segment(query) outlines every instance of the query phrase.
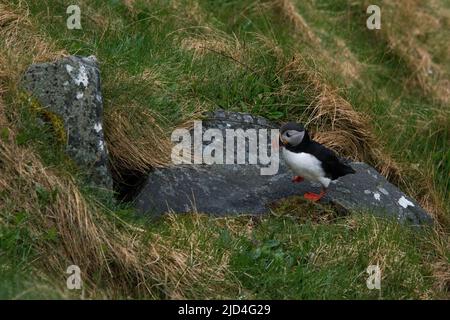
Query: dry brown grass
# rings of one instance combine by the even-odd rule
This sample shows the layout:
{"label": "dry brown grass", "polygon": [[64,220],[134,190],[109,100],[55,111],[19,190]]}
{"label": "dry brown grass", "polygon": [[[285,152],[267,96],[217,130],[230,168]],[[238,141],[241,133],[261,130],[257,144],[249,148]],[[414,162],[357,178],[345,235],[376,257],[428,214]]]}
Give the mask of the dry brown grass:
{"label": "dry brown grass", "polygon": [[444,201],[444,196],[438,188],[436,184],[436,176],[435,178],[436,171],[432,164],[430,163],[423,167],[419,167],[410,165],[404,165],[405,168],[404,173],[411,177],[415,180],[401,184],[405,192],[417,200],[424,210],[430,214],[434,219],[438,228],[449,226],[450,221],[447,212],[446,205]]}
{"label": "dry brown grass", "polygon": [[[37,259],[34,263],[53,278],[61,280],[61,287],[65,287],[66,269],[71,263],[80,266],[88,297],[120,297],[181,298],[197,296],[195,285],[207,280],[210,285],[203,287],[202,294],[208,297],[220,296],[226,286],[222,284],[227,273],[227,260],[215,263],[209,254],[197,248],[181,247],[177,249],[172,247],[171,239],[154,234],[149,234],[122,221],[98,203],[88,199],[79,190],[73,178],[45,167],[33,149],[19,146],[14,142],[16,114],[14,110],[9,110],[7,118],[4,104],[0,103],[0,128],[8,128],[8,139],[0,140],[0,220],[3,225],[13,223],[16,215],[26,213],[26,228],[33,239],[33,244]],[[2,92],[14,97],[20,75],[28,65],[35,62],[52,60],[66,54],[34,30],[25,7],[17,12],[1,2],[0,7],[0,39],[2,43],[0,50],[0,85]],[[117,165],[142,169],[161,164],[161,158],[155,158],[154,154],[166,154],[167,145],[160,139],[163,135],[152,116],[136,109],[138,122],[133,121],[121,110],[113,109],[111,114],[106,115],[107,128],[111,131],[107,138]],[[56,233],[54,238],[47,238],[50,231]]]}
{"label": "dry brown grass", "polygon": [[148,110],[138,106],[132,105],[125,107],[113,107],[109,109],[104,118],[105,126],[105,135],[109,150],[112,165],[116,173],[120,174],[124,169],[133,171],[146,172],[151,168],[164,166],[170,162],[171,143],[163,130],[155,120],[154,116],[150,114]]}
{"label": "dry brown grass", "polygon": [[299,14],[295,6],[291,0],[272,0],[273,9],[278,12],[278,14],[292,25],[296,33],[300,34],[304,39],[312,45],[319,45],[321,42],[320,38],[316,35],[306,22],[302,15]]}
{"label": "dry brown grass", "polygon": [[430,266],[433,273],[434,283],[435,289],[441,292],[445,292],[448,294],[450,291],[450,265],[448,259],[448,252],[450,252],[450,235],[442,230],[435,230],[435,233],[431,240],[431,244],[437,253],[437,258],[432,261],[428,262]]}
{"label": "dry brown grass", "polygon": [[181,46],[185,50],[189,50],[194,52],[194,59],[198,58],[208,53],[220,54],[237,61],[242,61],[242,53],[243,47],[237,38],[233,38],[218,30],[208,27],[204,28],[206,33],[202,35],[198,35],[194,37],[187,37],[180,40],[176,37],[176,41],[179,41]]}
{"label": "dry brown grass", "polygon": [[[44,166],[31,149],[19,147],[11,141],[0,141],[0,191],[1,195],[0,214],[3,221],[12,221],[17,213],[28,213],[27,228],[33,240],[34,248],[39,255],[39,264],[57,277],[63,279],[68,265],[75,264],[81,267],[87,288],[102,290],[106,290],[108,296],[123,297],[129,296],[179,298],[189,296],[191,288],[199,281],[206,279],[211,282],[222,282],[225,277],[226,263],[215,264],[206,252],[200,252],[195,248],[196,264],[192,265],[191,256],[184,250],[171,247],[170,239],[166,239],[154,234],[149,242],[144,242],[142,232],[118,220],[114,224],[105,212],[85,199],[78,189],[72,178],[56,174]],[[50,230],[55,230],[58,237],[52,241],[45,238]],[[97,288],[97,276],[103,280],[104,287]],[[43,203],[43,194],[50,195]],[[210,291],[211,295],[219,293]]]}
{"label": "dry brown grass", "polygon": [[335,39],[337,51],[333,53],[332,63],[335,68],[339,71],[344,80],[346,84],[350,84],[354,81],[359,81],[360,79],[363,68],[363,65],[348,47],[344,40],[337,38]]}
{"label": "dry brown grass", "polygon": [[206,24],[207,17],[207,13],[201,8],[201,4],[195,0],[188,0],[190,1],[184,0],[182,1],[178,0],[169,1],[171,6],[176,12],[177,17],[180,19],[182,24],[187,23],[200,26]]}
{"label": "dry brown grass", "polygon": [[[271,0],[272,10],[284,20],[288,22],[294,30],[293,37],[300,39],[303,44],[312,49],[312,53],[316,58],[325,64],[331,70],[339,70],[335,73],[347,86],[356,81],[360,81],[360,76],[362,67],[361,64],[346,45],[342,39],[335,39],[337,50],[330,52],[322,42],[320,37],[317,31],[310,27],[303,17],[296,8],[292,0]],[[330,18],[320,14],[316,10],[317,19],[326,19]],[[304,5],[308,5],[306,2]]]}
{"label": "dry brown grass", "polygon": [[[8,128],[8,140],[0,139],[0,222],[5,226],[15,221],[15,215],[27,213],[26,226],[29,237],[33,239],[33,248],[37,258],[33,265],[46,271],[48,275],[60,283],[61,291],[65,284],[65,270],[69,265],[76,264],[81,268],[86,293],[85,298],[108,298],[139,297],[180,299],[199,295],[195,291],[195,285],[203,281],[211,285],[201,292],[209,297],[226,295],[225,290],[234,284],[222,285],[227,275],[227,260],[225,256],[218,262],[208,253],[191,244],[174,248],[173,241],[175,234],[163,237],[157,234],[147,233],[122,221],[98,203],[89,200],[80,192],[72,177],[45,167],[32,149],[18,146],[15,142],[14,124],[8,121],[4,112],[4,105],[0,103],[0,129]],[[181,225],[176,225],[177,233],[184,232]],[[48,238],[49,232],[55,232],[56,238]]]}
{"label": "dry brown grass", "polygon": [[65,50],[58,50],[56,46],[49,40],[39,35],[29,19],[29,15],[25,8],[19,12],[13,10],[3,3],[0,3],[0,90],[0,94],[7,90],[14,89],[19,81],[19,77],[28,66],[32,63],[46,61],[50,61],[66,55]]}
{"label": "dry brown grass", "polygon": [[135,3],[135,0],[123,0],[123,2],[128,9],[131,10],[132,10]]}
{"label": "dry brown grass", "polygon": [[[442,29],[446,27],[445,18],[446,11],[442,12],[442,6],[436,6],[435,1],[425,2],[418,0],[405,0],[393,1],[385,0],[379,5],[383,8],[382,19],[382,26],[378,33],[379,37],[386,42],[389,48],[402,59],[411,72],[411,77],[407,84],[417,86],[422,89],[424,93],[434,98],[437,102],[446,104],[450,101],[449,74],[445,67],[436,62],[436,58],[433,54],[440,51],[432,46],[432,42],[424,39],[433,38],[441,33]],[[444,40],[439,42],[439,47],[446,47],[448,52],[450,47],[448,41]],[[370,2],[364,1],[365,8]],[[446,56],[442,57],[450,62]]]}

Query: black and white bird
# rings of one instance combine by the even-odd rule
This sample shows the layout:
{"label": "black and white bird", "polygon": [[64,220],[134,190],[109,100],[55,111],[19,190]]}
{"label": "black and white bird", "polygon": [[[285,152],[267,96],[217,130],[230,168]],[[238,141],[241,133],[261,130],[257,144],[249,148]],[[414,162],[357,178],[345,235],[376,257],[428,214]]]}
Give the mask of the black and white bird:
{"label": "black and white bird", "polygon": [[313,201],[317,201],[324,196],[331,181],[348,174],[354,174],[355,170],[347,164],[343,163],[333,151],[314,141],[310,138],[306,129],[300,124],[290,122],[283,125],[280,130],[279,142],[281,149],[281,153],[287,164],[295,174],[292,180],[294,182],[300,182],[305,179],[314,182],[320,183],[322,187],[320,194],[311,193],[309,192],[304,195],[305,198]]}

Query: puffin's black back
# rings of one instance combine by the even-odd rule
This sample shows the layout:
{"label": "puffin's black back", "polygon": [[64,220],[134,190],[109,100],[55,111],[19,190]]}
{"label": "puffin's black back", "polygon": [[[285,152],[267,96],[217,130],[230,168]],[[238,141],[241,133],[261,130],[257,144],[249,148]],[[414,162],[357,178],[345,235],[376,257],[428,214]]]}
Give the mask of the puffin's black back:
{"label": "puffin's black back", "polygon": [[334,180],[342,176],[349,174],[354,174],[355,170],[347,164],[343,163],[333,151],[318,143],[310,139],[307,131],[305,129],[305,135],[303,141],[299,145],[294,147],[290,146],[285,146],[287,150],[293,152],[298,153],[302,152],[310,154],[317,158],[322,163],[322,167],[325,172],[326,177]]}

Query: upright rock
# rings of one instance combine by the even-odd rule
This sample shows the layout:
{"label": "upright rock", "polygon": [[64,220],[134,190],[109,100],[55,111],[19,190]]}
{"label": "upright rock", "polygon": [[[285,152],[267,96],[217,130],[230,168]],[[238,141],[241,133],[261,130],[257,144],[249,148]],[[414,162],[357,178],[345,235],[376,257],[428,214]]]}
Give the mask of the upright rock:
{"label": "upright rock", "polygon": [[87,170],[94,185],[112,190],[112,180],[108,164],[108,154],[105,142],[102,124],[103,103],[102,102],[100,73],[95,56],[86,57],[70,56],[52,63],[32,64],[24,75],[22,81],[22,86],[47,112],[51,112],[62,120],[66,134],[66,150],[69,156],[80,166]]}

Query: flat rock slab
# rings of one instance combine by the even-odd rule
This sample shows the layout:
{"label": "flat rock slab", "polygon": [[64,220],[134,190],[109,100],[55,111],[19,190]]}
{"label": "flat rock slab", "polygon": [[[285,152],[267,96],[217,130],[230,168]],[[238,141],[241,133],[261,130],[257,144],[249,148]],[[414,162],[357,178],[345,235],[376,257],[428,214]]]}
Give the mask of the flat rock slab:
{"label": "flat rock slab", "polygon": [[[261,166],[246,164],[180,165],[155,170],[150,174],[146,183],[134,201],[140,213],[151,215],[159,215],[166,212],[184,213],[189,212],[200,212],[216,215],[249,214],[263,214],[269,212],[269,205],[288,196],[301,195],[307,192],[319,192],[321,187],[306,181],[299,183],[291,183],[292,173],[281,159],[278,173],[274,175],[260,175]],[[324,203],[330,203],[345,211],[361,211],[375,214],[392,216],[402,222],[408,221],[413,224],[432,223],[431,218],[419,205],[415,200],[407,196],[396,187],[390,183],[373,168],[366,163],[350,163],[357,173],[343,177],[330,185],[327,195],[320,200]],[[221,130],[237,128],[273,128],[272,124],[262,118],[240,113],[228,113],[221,111],[213,114],[203,123],[203,129],[216,128]]]}
{"label": "flat rock slab", "polygon": [[102,119],[103,109],[99,68],[95,57],[86,57],[70,56],[54,62],[35,64],[31,65],[22,77],[22,86],[28,94],[35,98],[46,112],[50,112],[60,118],[63,122],[67,136],[66,151],[75,162],[86,170],[93,184],[108,189],[112,189],[112,180],[108,165],[108,155],[103,132]]}

